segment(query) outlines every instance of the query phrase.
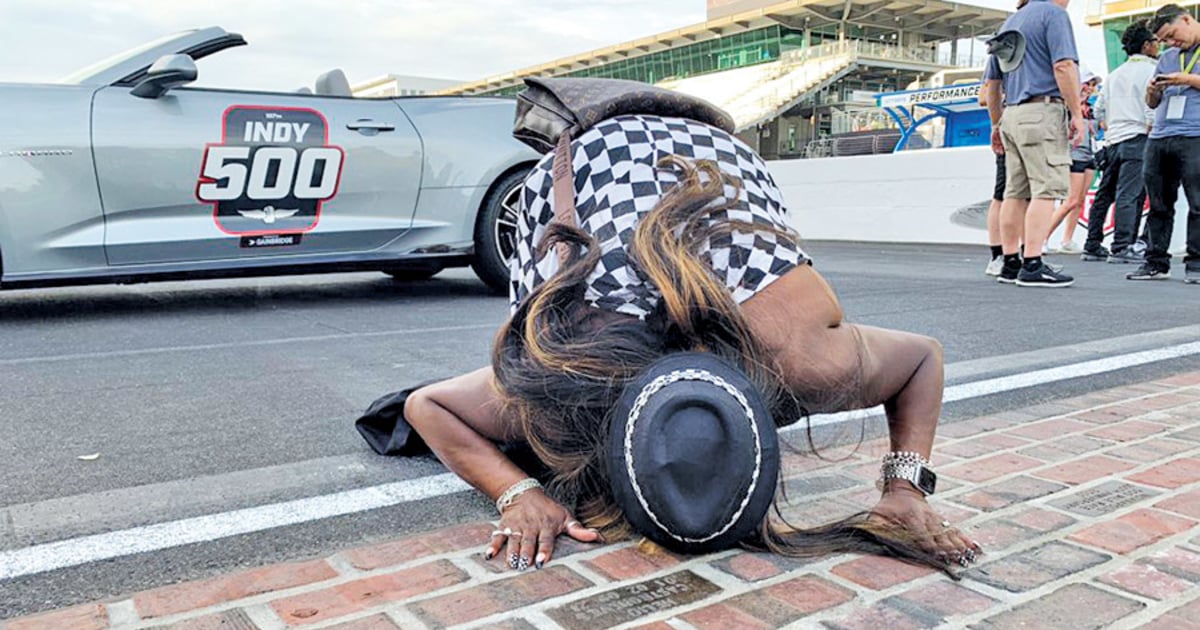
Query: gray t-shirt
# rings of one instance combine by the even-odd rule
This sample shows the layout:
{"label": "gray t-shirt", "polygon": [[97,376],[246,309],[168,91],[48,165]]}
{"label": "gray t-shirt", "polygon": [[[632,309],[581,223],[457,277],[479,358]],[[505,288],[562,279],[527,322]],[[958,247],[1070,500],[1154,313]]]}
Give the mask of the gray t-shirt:
{"label": "gray t-shirt", "polygon": [[984,80],[1002,79],[1006,104],[1016,104],[1037,96],[1061,97],[1054,73],[1054,64],[1059,61],[1068,60],[1079,61],[1069,16],[1066,10],[1047,0],[1031,0],[1028,4],[1007,19],[999,32],[1017,30],[1026,38],[1026,50],[1022,63],[1015,71],[1005,74],[1001,73],[998,61],[994,56],[990,57],[984,75]]}
{"label": "gray t-shirt", "polygon": [[[1155,121],[1149,135],[1151,139],[1170,137],[1200,137],[1200,90],[1184,86],[1169,86],[1164,90],[1161,102],[1155,110]],[[1189,50],[1183,57],[1179,48],[1171,48],[1160,56],[1155,73],[1162,74],[1181,72],[1184,65],[1196,54],[1200,54],[1200,47]],[[1167,118],[1172,97],[1181,97],[1185,99],[1181,118]],[[1191,70],[1193,74],[1200,73],[1200,59]]]}

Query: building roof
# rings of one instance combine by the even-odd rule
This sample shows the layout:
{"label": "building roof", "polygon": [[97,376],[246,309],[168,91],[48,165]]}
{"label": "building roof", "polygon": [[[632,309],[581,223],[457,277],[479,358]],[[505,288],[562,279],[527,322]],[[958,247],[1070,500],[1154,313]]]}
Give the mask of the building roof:
{"label": "building roof", "polygon": [[792,29],[819,28],[847,24],[870,30],[919,34],[925,43],[946,42],[995,32],[1011,12],[956,2],[936,0],[788,0],[717,18],[675,30],[567,57],[457,86],[441,92],[467,94],[486,92],[516,85],[528,76],[555,76],[610,62],[632,58],[741,32],[782,24]]}
{"label": "building roof", "polygon": [[1111,0],[1103,2],[1090,2],[1085,20],[1088,25],[1095,26],[1112,19],[1152,14],[1158,7],[1171,3],[1186,7],[1200,4],[1200,0]]}

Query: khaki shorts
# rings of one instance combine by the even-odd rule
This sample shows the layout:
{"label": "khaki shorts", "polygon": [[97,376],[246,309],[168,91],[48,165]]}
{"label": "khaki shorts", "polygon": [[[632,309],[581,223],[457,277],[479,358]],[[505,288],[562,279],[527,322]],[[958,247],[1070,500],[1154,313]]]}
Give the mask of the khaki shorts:
{"label": "khaki shorts", "polygon": [[1069,191],[1071,158],[1069,149],[1068,126],[1065,106],[1060,103],[1033,102],[1005,107],[999,126],[1005,151],[1006,181],[1004,198],[1031,199],[1065,199]]}

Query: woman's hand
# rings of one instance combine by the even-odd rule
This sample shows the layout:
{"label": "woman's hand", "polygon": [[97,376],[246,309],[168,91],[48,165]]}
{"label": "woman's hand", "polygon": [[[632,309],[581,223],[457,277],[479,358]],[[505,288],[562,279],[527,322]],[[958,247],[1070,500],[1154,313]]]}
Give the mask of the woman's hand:
{"label": "woman's hand", "polygon": [[531,565],[539,569],[552,558],[556,537],[563,533],[580,542],[600,542],[600,534],[595,530],[583,527],[567,510],[538,488],[521,493],[502,513],[499,527],[492,536],[484,557],[489,560],[503,552],[503,560],[513,569],[524,570]]}
{"label": "woman's hand", "polygon": [[977,554],[982,553],[981,547],[937,514],[926,501],[923,494],[905,480],[890,480],[885,488],[882,498],[871,511],[870,518],[882,524],[905,531],[920,548],[942,559],[948,564],[958,564],[965,567],[977,559]]}

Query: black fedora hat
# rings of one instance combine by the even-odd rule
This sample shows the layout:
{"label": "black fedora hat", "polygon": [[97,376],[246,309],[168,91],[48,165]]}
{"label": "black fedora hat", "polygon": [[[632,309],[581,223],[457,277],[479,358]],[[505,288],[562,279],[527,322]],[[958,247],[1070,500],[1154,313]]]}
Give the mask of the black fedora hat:
{"label": "black fedora hat", "polygon": [[610,420],[608,463],[613,494],[629,522],[639,533],[665,547],[683,553],[703,553],[729,548],[755,533],[773,500],[780,466],[776,429],[768,408],[745,374],[739,369],[709,353],[689,352],[673,354],[653,363],[625,388]]}

